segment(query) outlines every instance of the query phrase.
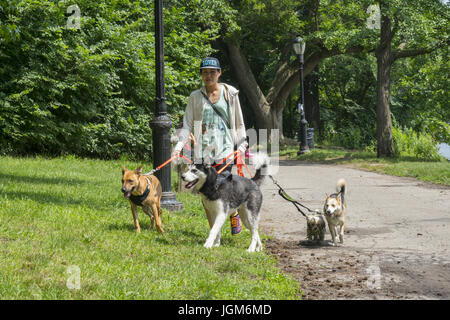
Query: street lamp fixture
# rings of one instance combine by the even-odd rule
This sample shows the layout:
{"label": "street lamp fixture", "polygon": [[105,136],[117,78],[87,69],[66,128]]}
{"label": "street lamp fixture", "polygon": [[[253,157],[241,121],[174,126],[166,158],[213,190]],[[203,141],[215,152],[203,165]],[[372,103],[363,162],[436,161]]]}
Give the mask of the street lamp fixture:
{"label": "street lamp fixture", "polygon": [[301,90],[300,95],[300,102],[298,106],[298,110],[301,115],[300,128],[300,148],[297,154],[300,155],[306,153],[310,151],[307,142],[307,122],[305,117],[304,102],[304,79],[303,75],[304,55],[306,45],[305,40],[301,37],[297,37],[294,42],[293,48],[298,57],[299,64],[300,68],[300,86]]}
{"label": "street lamp fixture", "polygon": [[306,43],[303,38],[299,37],[297,37],[293,45],[293,48],[296,54],[299,55],[303,55],[305,51]]}

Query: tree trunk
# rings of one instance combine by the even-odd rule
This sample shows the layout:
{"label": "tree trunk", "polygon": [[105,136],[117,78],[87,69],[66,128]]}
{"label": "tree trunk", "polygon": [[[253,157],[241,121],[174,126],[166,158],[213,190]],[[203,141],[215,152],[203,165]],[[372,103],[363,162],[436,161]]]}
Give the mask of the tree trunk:
{"label": "tree trunk", "polygon": [[273,122],[271,108],[265,96],[261,90],[258,84],[246,59],[243,55],[238,47],[231,43],[225,43],[225,49],[230,60],[234,75],[235,75],[243,92],[246,96],[255,115],[258,128],[266,128],[268,129],[273,128]]}
{"label": "tree trunk", "polygon": [[[391,43],[393,35],[393,31],[391,29],[391,19],[386,15],[382,15],[380,45],[376,50],[377,66],[377,103],[376,107],[377,123],[377,157],[390,157],[394,155],[394,146],[392,132],[392,122],[390,108],[390,73],[393,60],[391,49]],[[383,14],[383,8],[385,5],[381,4]]]}

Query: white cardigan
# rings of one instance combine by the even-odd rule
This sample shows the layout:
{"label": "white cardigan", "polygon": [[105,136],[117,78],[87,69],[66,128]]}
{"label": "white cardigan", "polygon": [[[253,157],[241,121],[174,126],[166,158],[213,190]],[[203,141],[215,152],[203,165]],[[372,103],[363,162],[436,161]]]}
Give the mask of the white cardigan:
{"label": "white cardigan", "polygon": [[[183,128],[179,131],[178,142],[174,148],[174,151],[181,151],[187,142],[192,131],[193,130],[196,141],[200,141],[200,136],[202,133],[201,126],[203,118],[203,112],[208,103],[202,94],[201,90],[206,94],[205,86],[200,89],[193,91],[189,97],[188,102],[183,119]],[[219,83],[225,87],[225,98],[228,102],[229,106],[230,125],[234,144],[238,147],[244,148],[247,146],[245,124],[244,124],[242,112],[238,96],[239,91],[232,86],[224,83]],[[201,158],[201,155],[195,154],[195,158]],[[197,125],[197,129],[193,127]]]}

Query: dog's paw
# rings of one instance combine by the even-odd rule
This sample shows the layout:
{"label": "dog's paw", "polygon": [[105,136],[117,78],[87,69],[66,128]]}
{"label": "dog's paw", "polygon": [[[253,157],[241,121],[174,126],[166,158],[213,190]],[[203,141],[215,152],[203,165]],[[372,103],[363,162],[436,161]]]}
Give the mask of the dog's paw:
{"label": "dog's paw", "polygon": [[247,252],[251,252],[250,253],[257,251],[261,251],[261,249],[258,245],[254,244],[251,244],[247,250]]}
{"label": "dog's paw", "polygon": [[212,248],[214,244],[214,243],[210,241],[206,241],[208,242],[205,242],[204,247],[208,249]]}

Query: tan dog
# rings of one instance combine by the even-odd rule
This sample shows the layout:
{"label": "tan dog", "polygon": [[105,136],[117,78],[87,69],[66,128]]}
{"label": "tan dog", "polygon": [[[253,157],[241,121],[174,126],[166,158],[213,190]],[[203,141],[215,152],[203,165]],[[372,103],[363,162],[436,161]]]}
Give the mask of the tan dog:
{"label": "tan dog", "polygon": [[346,192],[347,187],[345,179],[340,179],[337,183],[337,189],[338,193],[330,194],[332,195],[327,196],[323,209],[325,217],[328,223],[328,225],[334,246],[337,246],[336,235],[337,231],[337,227],[339,227],[339,235],[340,243],[343,244],[344,240],[345,219],[346,209],[347,205],[344,197]]}
{"label": "tan dog", "polygon": [[149,216],[151,220],[150,228],[152,231],[154,224],[154,220],[156,220],[156,227],[158,232],[162,233],[164,232],[161,225],[161,216],[162,212],[160,204],[162,193],[162,188],[160,182],[154,175],[144,176],[142,174],[142,166],[138,167],[137,169],[132,171],[123,166],[122,177],[122,191],[125,198],[129,199],[137,233],[140,233],[140,226],[138,220],[137,206],[141,206],[143,211]]}

